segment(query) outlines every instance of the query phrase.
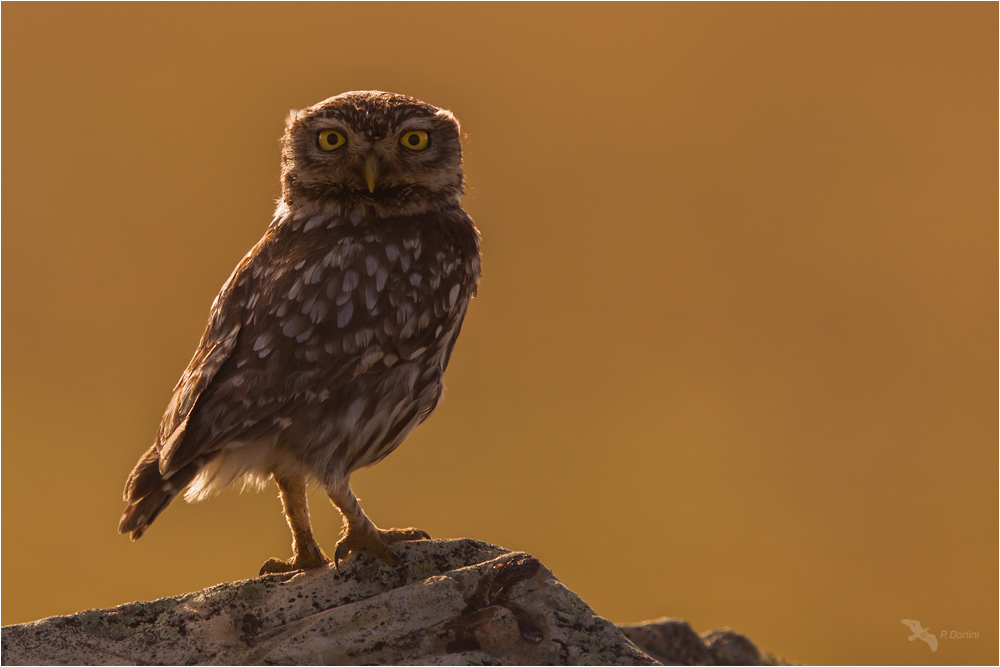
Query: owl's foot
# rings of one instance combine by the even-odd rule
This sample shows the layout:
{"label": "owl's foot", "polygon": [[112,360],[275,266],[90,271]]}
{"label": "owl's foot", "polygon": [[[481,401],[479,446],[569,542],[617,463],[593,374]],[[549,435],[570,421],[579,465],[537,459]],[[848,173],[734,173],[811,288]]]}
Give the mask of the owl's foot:
{"label": "owl's foot", "polygon": [[259,576],[317,568],[328,564],[330,560],[316,543],[312,542],[304,548],[297,550],[292,559],[285,561],[274,558],[268,559],[260,569]]}
{"label": "owl's foot", "polygon": [[337,544],[333,561],[339,570],[340,560],[347,560],[351,554],[358,552],[364,552],[394,567],[400,564],[400,558],[390,549],[389,545],[401,541],[411,541],[432,538],[424,531],[413,528],[382,530],[369,523],[363,528],[348,527],[348,532]]}

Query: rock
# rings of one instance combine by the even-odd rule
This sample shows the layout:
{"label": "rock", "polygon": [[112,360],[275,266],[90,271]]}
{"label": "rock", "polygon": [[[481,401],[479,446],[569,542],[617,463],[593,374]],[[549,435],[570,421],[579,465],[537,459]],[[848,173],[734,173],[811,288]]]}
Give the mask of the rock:
{"label": "rock", "polygon": [[712,657],[715,665],[757,665],[762,664],[760,654],[755,645],[746,637],[727,629],[709,631],[703,634],[702,638],[705,642]]}
{"label": "rock", "polygon": [[664,618],[635,625],[624,625],[618,627],[635,645],[652,657],[666,665],[708,665],[713,664],[711,655],[708,648],[697,633],[693,630],[687,622],[677,619]]}
{"label": "rock", "polygon": [[748,638],[729,629],[714,630],[698,635],[687,622],[679,619],[663,618],[639,624],[618,626],[622,633],[643,651],[665,665],[784,665],[790,664],[767,653],[762,657],[756,647]]}
{"label": "rock", "polygon": [[393,569],[362,554],[338,571],[332,566],[311,571],[274,575],[216,586],[196,593],[46,619],[2,628],[2,664],[398,664],[602,664],[647,665],[658,664],[560,582],[535,557],[468,539],[401,543],[396,547],[404,563]]}

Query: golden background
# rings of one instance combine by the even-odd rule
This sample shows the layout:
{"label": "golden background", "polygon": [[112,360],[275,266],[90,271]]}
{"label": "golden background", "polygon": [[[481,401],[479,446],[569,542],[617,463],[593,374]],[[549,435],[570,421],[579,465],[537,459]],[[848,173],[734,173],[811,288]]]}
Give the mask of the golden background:
{"label": "golden background", "polygon": [[[3,4],[3,314],[2,623],[176,594],[254,575],[264,559],[291,553],[276,492],[225,495],[198,506],[176,501],[138,544],[116,533],[125,476],[152,440],[172,388],[194,350],[216,291],[268,224],[278,189],[278,142],[286,112],[350,89],[402,92],[454,111],[464,126],[469,189],[464,203],[483,233],[484,279],[447,374],[447,400],[434,416],[385,462],[355,476],[355,488],[376,524],[421,527],[437,538],[469,536],[533,553],[603,615],[619,623],[680,615],[700,631],[729,625],[780,656],[808,663],[994,663],[998,660],[997,199],[997,4],[658,5]],[[980,631],[979,640],[942,640],[937,654],[909,635],[902,618],[917,619],[931,630]],[[321,493],[312,496],[318,540],[331,553],[341,522]]]}

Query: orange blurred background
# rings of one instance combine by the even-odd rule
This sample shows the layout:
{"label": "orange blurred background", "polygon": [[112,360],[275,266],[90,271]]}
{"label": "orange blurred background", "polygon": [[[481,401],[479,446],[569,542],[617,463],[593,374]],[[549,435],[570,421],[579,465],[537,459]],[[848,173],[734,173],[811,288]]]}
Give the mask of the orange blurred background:
{"label": "orange blurred background", "polygon": [[[998,431],[997,427],[998,53],[997,4],[477,4],[3,4],[2,315],[3,319],[2,622],[7,624],[180,593],[255,575],[264,559],[291,553],[275,490],[172,505],[138,544],[116,533],[124,478],[153,438],[172,388],[197,345],[211,301],[235,264],[263,233],[278,195],[278,141],[286,112],[351,89],[401,92],[454,111],[464,126],[469,189],[464,203],[483,233],[484,279],[448,371],[446,403],[394,455],[353,479],[367,513],[382,526],[418,526],[436,537],[472,537],[533,553],[604,616],[623,623],[672,614],[702,630],[729,625],[779,656],[807,663],[996,663],[998,659]],[[341,520],[320,492],[312,504],[318,539],[330,554]],[[932,631],[979,631],[979,639],[910,642],[903,618],[918,620]]]}

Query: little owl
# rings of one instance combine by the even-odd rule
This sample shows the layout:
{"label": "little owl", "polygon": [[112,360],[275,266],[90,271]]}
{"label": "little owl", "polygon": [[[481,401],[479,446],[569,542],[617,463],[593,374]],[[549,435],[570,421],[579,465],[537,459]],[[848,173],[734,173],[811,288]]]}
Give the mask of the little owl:
{"label": "little owl", "polygon": [[269,559],[260,574],[318,567],[330,562],[313,538],[307,504],[307,481],[316,479],[345,518],[345,530],[334,551],[334,563],[362,551],[393,565],[399,562],[389,545],[403,540],[430,539],[421,529],[378,529],[364,513],[349,485],[350,473],[387,457],[435,408],[442,398],[443,376],[480,275],[479,234],[459,202],[464,189],[459,123],[450,112],[402,95],[373,91],[343,93],[304,110],[290,112],[282,142],[281,199],[265,235],[237,266],[214,301],[199,346],[175,388],[152,447],[139,460],[126,482],[124,497],[128,504],[118,527],[135,541],[181,491],[190,502],[203,499],[239,480],[259,487],[274,478],[292,535],[292,559]]}

